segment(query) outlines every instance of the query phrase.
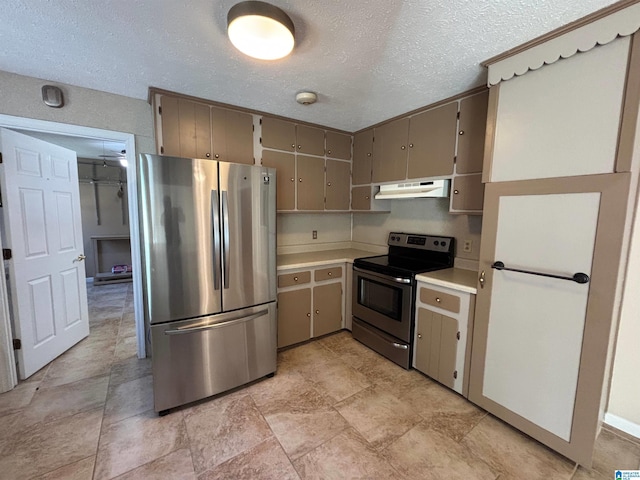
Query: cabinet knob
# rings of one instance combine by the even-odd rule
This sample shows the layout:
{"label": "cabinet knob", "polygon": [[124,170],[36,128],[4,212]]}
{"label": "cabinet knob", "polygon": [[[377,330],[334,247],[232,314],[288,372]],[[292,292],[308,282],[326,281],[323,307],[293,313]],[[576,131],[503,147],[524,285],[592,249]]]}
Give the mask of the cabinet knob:
{"label": "cabinet knob", "polygon": [[413,148],[414,146],[411,142],[409,145],[409,148]]}
{"label": "cabinet knob", "polygon": [[422,337],[422,336],[419,332],[417,336],[420,340]]}
{"label": "cabinet knob", "polygon": [[459,135],[464,135],[465,131],[464,133],[464,130],[460,130],[459,133]]}
{"label": "cabinet knob", "polygon": [[295,144],[291,144],[291,147],[295,149]]}
{"label": "cabinet knob", "polygon": [[311,313],[307,313],[307,317],[311,317]]}
{"label": "cabinet knob", "polygon": [[373,155],[371,153],[367,153],[367,157],[371,157]]}
{"label": "cabinet knob", "polygon": [[319,310],[315,310],[315,314],[318,315],[320,313]]}
{"label": "cabinet knob", "polygon": [[299,182],[302,182],[302,178],[299,178]]}
{"label": "cabinet knob", "polygon": [[435,298],[437,299],[435,299],[437,303],[440,303],[441,301],[442,300],[438,297]]}
{"label": "cabinet knob", "polygon": [[364,199],[369,200],[370,197],[368,195],[364,197],[366,198]]}
{"label": "cabinet knob", "polygon": [[295,178],[292,177],[291,179],[290,177],[290,181],[293,182],[295,181]]}
{"label": "cabinet knob", "polygon": [[205,154],[206,158],[210,158],[210,153],[207,153]]}
{"label": "cabinet knob", "polygon": [[296,275],[294,278],[295,283],[296,282],[298,281],[298,277]]}
{"label": "cabinet knob", "polygon": [[328,276],[331,277],[332,276],[332,272],[328,272]]}
{"label": "cabinet knob", "polygon": [[330,154],[332,153],[331,150],[328,150],[327,153]]}
{"label": "cabinet knob", "polygon": [[401,147],[401,150],[405,150],[406,148],[405,144],[404,146],[403,144]]}
{"label": "cabinet knob", "polygon": [[298,147],[298,150],[301,150],[302,146],[301,148],[301,145],[298,145],[297,149]]}
{"label": "cabinet knob", "polygon": [[331,182],[329,182],[328,181],[327,186],[331,186]]}
{"label": "cabinet knob", "polygon": [[453,193],[455,194],[459,194],[459,190],[456,189],[456,191],[455,189]]}
{"label": "cabinet knob", "polygon": [[219,154],[215,154],[214,156],[216,159],[219,158]]}

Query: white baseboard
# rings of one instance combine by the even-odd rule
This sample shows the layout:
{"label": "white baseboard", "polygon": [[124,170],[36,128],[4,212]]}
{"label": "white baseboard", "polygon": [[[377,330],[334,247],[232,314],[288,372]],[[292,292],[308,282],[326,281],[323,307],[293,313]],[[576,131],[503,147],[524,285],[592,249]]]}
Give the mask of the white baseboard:
{"label": "white baseboard", "polygon": [[605,413],[604,422],[612,427],[622,431],[637,438],[640,438],[640,425],[610,413]]}

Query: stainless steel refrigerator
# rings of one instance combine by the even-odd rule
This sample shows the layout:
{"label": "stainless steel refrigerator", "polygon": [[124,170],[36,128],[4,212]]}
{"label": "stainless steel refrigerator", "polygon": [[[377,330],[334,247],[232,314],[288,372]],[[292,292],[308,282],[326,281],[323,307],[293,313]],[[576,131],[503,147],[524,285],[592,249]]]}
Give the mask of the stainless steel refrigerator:
{"label": "stainless steel refrigerator", "polygon": [[276,178],[275,169],[213,161],[141,154],[138,163],[139,208],[142,246],[144,311],[151,338],[155,411],[162,413],[172,408],[228,390],[275,372],[277,343],[275,237],[275,204]]}

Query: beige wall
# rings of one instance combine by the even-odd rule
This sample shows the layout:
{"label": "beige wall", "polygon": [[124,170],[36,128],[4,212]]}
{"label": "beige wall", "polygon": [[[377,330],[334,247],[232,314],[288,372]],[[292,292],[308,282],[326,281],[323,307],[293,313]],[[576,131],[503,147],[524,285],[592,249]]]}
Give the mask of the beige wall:
{"label": "beige wall", "polygon": [[[279,248],[292,246],[307,245],[311,247],[338,242],[350,242],[351,238],[351,215],[347,213],[343,214],[335,214],[331,213],[325,214],[299,214],[278,214],[277,221],[277,243]],[[312,230],[318,231],[318,237],[316,240],[312,239]]]}
{"label": "beige wall", "polygon": [[[134,99],[108,93],[9,73],[0,71],[0,113],[9,115],[90,127],[134,134],[136,138],[136,148],[139,153],[155,152],[152,112],[151,107],[146,101]],[[41,87],[46,84],[58,85],[63,91],[65,102],[64,107],[59,109],[47,107],[42,100]]]}
{"label": "beige wall", "polygon": [[[449,204],[449,198],[427,198],[425,199],[391,200],[391,213],[385,214],[353,214],[353,226],[352,241],[380,246],[386,246],[388,233],[392,231],[452,236],[457,240],[456,257],[475,260],[479,259],[480,238],[482,217],[470,215],[453,215],[448,212]],[[462,245],[465,240],[472,240],[472,251],[468,253],[462,252]]]}

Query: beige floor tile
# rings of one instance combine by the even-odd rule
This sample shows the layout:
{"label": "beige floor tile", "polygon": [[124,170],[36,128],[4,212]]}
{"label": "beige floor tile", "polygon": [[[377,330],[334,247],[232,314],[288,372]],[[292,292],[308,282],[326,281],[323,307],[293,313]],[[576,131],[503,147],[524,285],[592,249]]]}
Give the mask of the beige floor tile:
{"label": "beige floor tile", "polygon": [[122,384],[110,386],[105,407],[104,420],[104,425],[112,424],[129,417],[154,409],[153,396],[153,377],[149,375]]}
{"label": "beige floor tile", "polygon": [[197,473],[210,469],[251,448],[272,436],[271,430],[249,395],[232,395],[207,402],[185,412],[185,421],[190,441],[194,466]]}
{"label": "beige floor tile", "polygon": [[612,480],[614,477],[613,472],[605,476],[601,474],[594,470],[589,470],[582,467],[579,467],[572,478],[572,480]]}
{"label": "beige floor tile", "polygon": [[41,384],[44,387],[49,387],[62,385],[93,377],[100,376],[109,375],[115,347],[108,347],[103,351],[97,351],[93,358],[86,357],[81,359],[73,357],[60,358],[53,362],[49,368],[47,374]]}
{"label": "beige floor tile", "polygon": [[313,390],[316,396],[323,399],[323,405],[330,405],[330,399],[326,398],[316,391],[311,383],[297,371],[292,370],[283,372],[278,371],[274,377],[265,379],[252,385],[244,391],[251,395],[255,403],[261,411],[274,407],[278,407],[284,403],[288,402],[298,396],[308,395],[306,392]]}
{"label": "beige floor tile", "polygon": [[366,377],[369,382],[374,383],[379,383],[388,381],[392,381],[400,376],[405,375],[407,371],[401,367],[378,354],[370,350],[374,355],[367,354],[362,356],[361,357],[360,365],[355,368]]}
{"label": "beige floor tile", "polygon": [[427,423],[423,422],[414,427],[384,450],[383,455],[393,467],[408,478],[419,478],[427,480],[443,479],[458,480],[476,479],[481,480],[494,480],[499,473],[491,471],[490,467],[466,448],[450,438],[428,427]]}
{"label": "beige floor tile", "polygon": [[0,452],[0,471],[5,478],[15,480],[31,478],[54,470],[86,458],[95,454],[97,446],[102,416],[102,408],[82,413],[44,424],[37,424],[32,427],[17,434],[8,442],[4,446]]}
{"label": "beige floor tile", "polygon": [[39,386],[39,382],[23,382],[25,383],[20,383],[13,389],[7,392],[0,394],[0,416],[7,415],[23,408],[29,405],[36,391]]}
{"label": "beige floor tile", "polygon": [[313,480],[376,479],[394,479],[399,478],[398,472],[353,429],[348,429],[302,457],[294,460],[293,464],[301,478],[305,480]]}
{"label": "beige floor tile", "polygon": [[516,478],[521,480],[558,479],[568,478],[572,472],[574,467],[573,463],[488,414],[461,442],[482,459],[495,471],[500,472],[504,478]]}
{"label": "beige floor tile", "polygon": [[50,472],[38,478],[40,480],[91,480],[93,476],[93,472],[95,461],[95,455],[93,455],[84,459],[65,466]]}
{"label": "beige floor tile", "polygon": [[198,480],[225,480],[229,479],[240,480],[296,480],[300,478],[276,439],[268,439],[249,450],[225,462],[201,475]]}
{"label": "beige floor tile", "polygon": [[129,336],[130,337],[123,337],[119,338],[116,346],[114,355],[115,361],[119,361],[131,358],[136,357],[137,353],[137,339],[134,335],[133,337]]}
{"label": "beige floor tile", "polygon": [[372,350],[352,338],[351,332],[341,332],[339,333],[322,339],[318,341],[324,346],[335,354],[346,364],[357,370],[365,369],[369,366],[374,364],[382,360],[389,361]]}
{"label": "beige floor tile", "polygon": [[372,446],[378,449],[385,447],[398,438],[423,419],[406,404],[382,388],[375,386],[363,391],[334,406],[339,412]]}
{"label": "beige floor tile", "polygon": [[278,370],[286,371],[290,368],[299,371],[309,368],[313,368],[314,366],[322,363],[332,358],[336,358],[335,354],[323,347],[318,342],[312,342],[280,352],[278,356]]}
{"label": "beige floor tile", "polygon": [[312,367],[306,368],[302,371],[303,376],[313,384],[316,389],[332,400],[332,403],[336,403],[345,399],[372,385],[363,374],[350,367],[340,360],[332,358]]}
{"label": "beige floor tile", "polygon": [[187,447],[171,453],[117,477],[117,480],[196,480],[196,475],[194,470],[190,451]]}
{"label": "beige floor tile", "polygon": [[593,469],[607,476],[611,476],[615,470],[634,470],[639,468],[640,462],[640,446],[629,441],[607,430],[602,429],[596,441],[593,460]]}
{"label": "beige floor tile", "polygon": [[96,480],[110,479],[157,459],[177,450],[188,447],[188,439],[184,423],[182,412],[175,412],[160,418],[155,412],[151,411],[137,416],[128,418],[112,425],[104,427],[101,434],[96,463],[95,476]]}
{"label": "beige floor tile", "polygon": [[127,359],[120,361],[114,363],[111,369],[110,382],[110,386],[114,386],[152,374],[152,364],[150,358],[140,359],[136,357],[132,357]]}

